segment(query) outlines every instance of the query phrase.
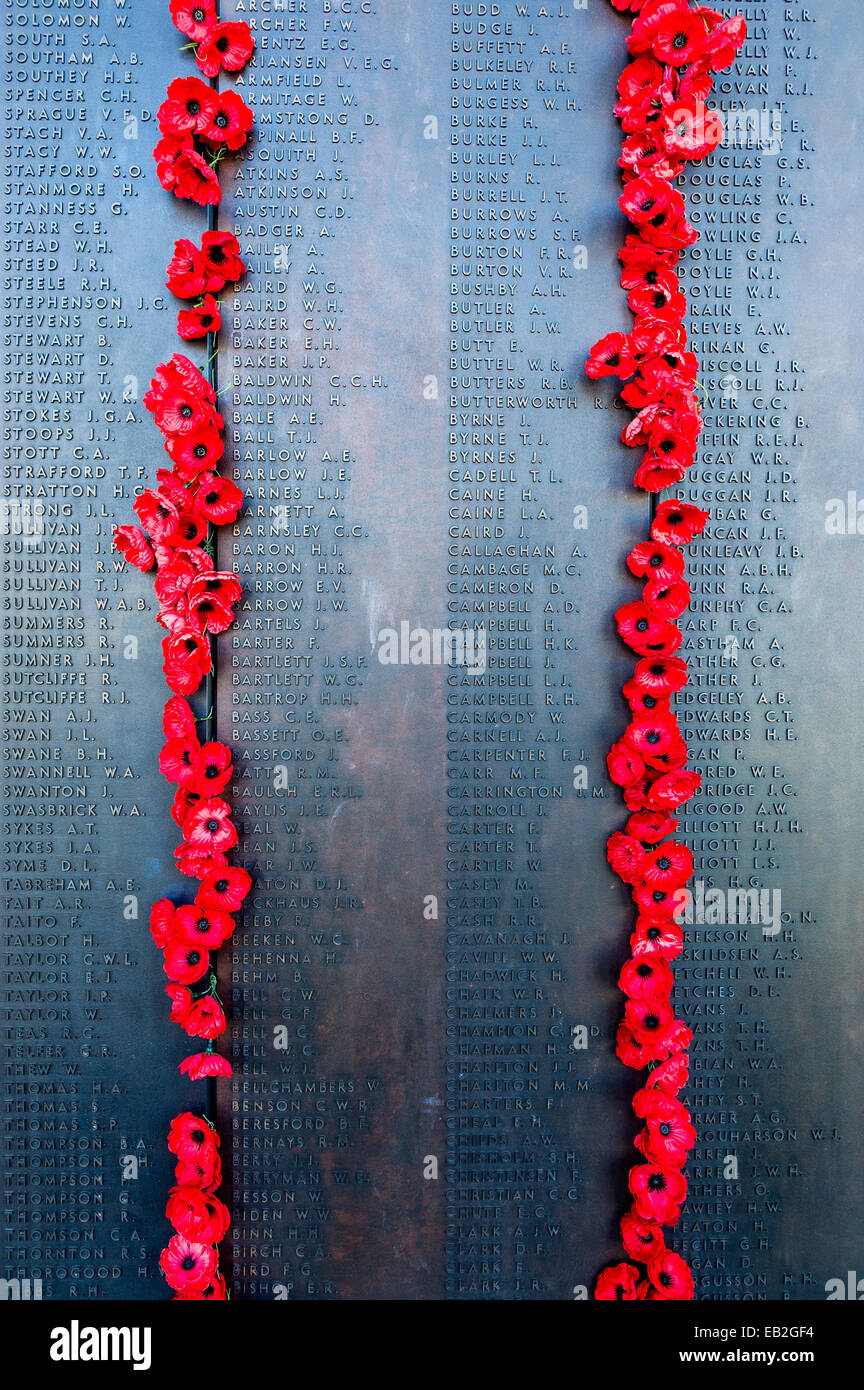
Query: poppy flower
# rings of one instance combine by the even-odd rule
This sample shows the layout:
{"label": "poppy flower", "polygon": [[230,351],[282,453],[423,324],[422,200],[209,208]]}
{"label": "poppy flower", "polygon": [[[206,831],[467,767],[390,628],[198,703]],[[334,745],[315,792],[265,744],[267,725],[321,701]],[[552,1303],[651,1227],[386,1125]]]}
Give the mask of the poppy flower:
{"label": "poppy flower", "polygon": [[220,1158],[217,1150],[213,1149],[197,1158],[181,1158],[175,1166],[175,1178],[178,1185],[189,1186],[197,1186],[209,1192],[219,1187],[222,1175]]}
{"label": "poppy flower", "polygon": [[626,740],[636,751],[644,761],[650,764],[670,751],[680,739],[680,733],[673,717],[665,712],[659,716],[650,714],[634,719],[629,725],[624,736]]}
{"label": "poppy flower", "polygon": [[650,173],[668,180],[676,178],[683,171],[685,160],[681,157],[676,157],[668,150],[660,132],[652,128],[645,127],[635,130],[626,136],[618,162],[625,183]]}
{"label": "poppy flower", "polygon": [[207,289],[216,292],[226,284],[236,282],[245,274],[246,266],[241,256],[239,243],[233,234],[225,231],[208,231],[203,234],[201,244],[201,256],[208,278]]}
{"label": "poppy flower", "polygon": [[231,807],[225,801],[218,798],[211,798],[204,801],[191,812],[184,827],[184,837],[187,843],[195,848],[211,852],[225,852],[237,844],[238,837],[236,828],[231,820]]}
{"label": "poppy flower", "polygon": [[199,304],[188,310],[182,310],[178,313],[177,330],[180,337],[187,340],[202,338],[212,333],[217,334],[221,328],[221,317],[218,303],[212,295],[206,294]]}
{"label": "poppy flower", "polygon": [[226,1031],[227,1023],[221,1005],[213,996],[208,994],[194,1001],[183,1021],[183,1026],[187,1034],[196,1037],[203,1037],[209,1040],[214,1039]]}
{"label": "poppy flower", "polygon": [[[671,187],[668,182],[653,175],[647,175],[629,183],[619,198],[619,206],[626,217],[641,229],[660,218],[682,216],[684,209],[683,198],[679,191]],[[648,236],[643,229],[642,236]]]}
{"label": "poppy flower", "polygon": [[681,482],[686,471],[686,467],[682,462],[668,461],[660,456],[648,452],[638,467],[633,478],[634,486],[653,494],[664,490]]}
{"label": "poppy flower", "polygon": [[166,286],[176,298],[197,298],[204,293],[208,283],[200,250],[193,242],[187,239],[180,239],[175,242],[174,254],[168,264]]}
{"label": "poppy flower", "polygon": [[666,1250],[648,1260],[648,1278],[665,1300],[692,1301],[695,1295],[695,1287],[693,1275],[686,1261],[673,1251]]}
{"label": "poppy flower", "polygon": [[209,874],[202,882],[195,900],[197,905],[206,909],[216,908],[231,912],[235,912],[239,910],[252,885],[252,879],[246,870],[241,867],[233,867]]}
{"label": "poppy flower", "polygon": [[627,644],[641,655],[646,656],[655,653],[660,656],[671,656],[683,641],[681,632],[670,622],[655,617],[645,603],[637,601],[621,606],[615,615],[619,633]]}
{"label": "poppy flower", "polygon": [[206,127],[211,109],[214,105],[217,95],[210,86],[196,77],[180,77],[169,83],[166,100],[159,107],[157,117],[160,130],[164,136],[178,136],[199,133]]}
{"label": "poppy flower", "polygon": [[595,1300],[635,1301],[639,1272],[635,1266],[624,1263],[604,1269],[598,1277],[594,1295]]}
{"label": "poppy flower", "polygon": [[695,1145],[697,1136],[691,1123],[689,1111],[680,1101],[654,1088],[637,1091],[633,1104],[635,1113],[646,1120],[646,1127],[634,1142],[644,1157],[663,1166],[682,1168],[686,1162],[689,1150]]}
{"label": "poppy flower", "polygon": [[170,1021],[183,1024],[188,1016],[193,1000],[192,994],[186,985],[182,985],[178,983],[170,983],[165,987],[165,991],[172,1000],[170,1015]]}
{"label": "poppy flower", "polygon": [[618,987],[629,999],[644,1000],[668,999],[673,985],[673,976],[668,964],[660,953],[644,953],[627,961],[622,968],[618,981]]}
{"label": "poppy flower", "polygon": [[633,895],[640,912],[647,915],[667,917],[671,919],[681,911],[680,887],[672,889],[668,889],[645,883],[635,887]]}
{"label": "poppy flower", "polygon": [[606,335],[592,346],[585,367],[586,376],[594,380],[609,376],[629,377],[635,372],[637,364],[628,335],[618,332],[614,332]]}
{"label": "poppy flower", "polygon": [[217,21],[216,0],[170,0],[170,10],[173,23],[178,30],[186,35],[195,43],[201,42]]}
{"label": "poppy flower", "polygon": [[181,152],[173,163],[170,190],[179,198],[193,201],[200,206],[210,206],[219,204],[222,195],[219,181],[214,169],[193,147]]}
{"label": "poppy flower", "polygon": [[651,536],[656,541],[674,546],[687,546],[695,536],[703,531],[710,514],[694,505],[677,499],[660,502],[651,525]]}
{"label": "poppy flower", "polygon": [[172,1119],[168,1135],[168,1150],[182,1160],[199,1160],[221,1146],[218,1132],[205,1120],[190,1112],[184,1112]]}
{"label": "poppy flower", "polygon": [[706,34],[692,55],[692,61],[698,65],[704,65],[711,71],[718,71],[728,68],[734,61],[738,50],[745,40],[747,30],[746,21],[742,15],[729,17],[721,23],[710,33]]}
{"label": "poppy flower", "polygon": [[190,619],[204,631],[215,634],[224,632],[232,624],[234,617],[233,608],[217,594],[201,589],[194,590],[190,590],[188,608]]}
{"label": "poppy flower", "polygon": [[155,555],[145,535],[139,527],[132,525],[114,527],[113,540],[114,548],[121,554],[126,561],[132,564],[143,572],[149,571],[155,562]]}
{"label": "poppy flower", "polygon": [[652,1221],[662,1225],[675,1224],[680,1216],[680,1210],[687,1194],[687,1180],[678,1170],[647,1163],[634,1166],[629,1173],[629,1186],[633,1199],[633,1213],[645,1221]]}
{"label": "poppy flower", "polygon": [[253,112],[236,92],[228,90],[214,95],[206,113],[206,119],[197,128],[201,139],[211,146],[223,147],[236,152],[245,144],[254,122]]}
{"label": "poppy flower", "polygon": [[164,657],[163,670],[169,687],[177,694],[184,695],[194,693],[211,669],[211,660],[209,644],[204,634],[188,629],[172,632],[162,643]]}
{"label": "poppy flower", "polygon": [[159,1263],[167,1282],[175,1291],[190,1293],[205,1286],[212,1278],[217,1269],[217,1253],[211,1245],[189,1240],[184,1236],[174,1234],[161,1254]]}
{"label": "poppy flower", "polygon": [[228,1297],[227,1288],[223,1277],[217,1273],[209,1283],[201,1289],[193,1292],[178,1292],[175,1296],[175,1301],[226,1301]]}
{"label": "poppy flower", "polygon": [[660,18],[652,34],[652,52],[659,62],[681,68],[691,63],[697,55],[708,30],[699,10],[679,9]]}
{"label": "poppy flower", "polygon": [[171,544],[177,532],[178,513],[177,508],[161,490],[147,489],[138,496],[133,504],[133,509],[137,514],[142,526],[154,540]]}
{"label": "poppy flower", "polygon": [[153,151],[159,182],[166,191],[173,191],[180,176],[177,167],[181,159],[195,152],[192,136],[185,132],[180,134],[165,135],[156,145]]}
{"label": "poppy flower", "polygon": [[622,688],[622,693],[629,705],[632,713],[636,716],[653,714],[658,716],[672,717],[670,701],[665,698],[659,698],[640,688],[635,681],[631,679]]}
{"label": "poppy flower", "polygon": [[616,1037],[616,1055],[623,1064],[634,1069],[641,1069],[648,1065],[653,1059],[653,1050],[637,1038],[627,1023],[623,1021],[618,1026]]}
{"label": "poppy flower", "polygon": [[607,857],[612,870],[627,883],[634,883],[643,881],[642,867],[647,853],[638,841],[620,832],[614,832],[607,841]]}
{"label": "poppy flower", "polygon": [[702,780],[700,774],[689,770],[677,770],[665,774],[656,780],[649,791],[647,800],[652,809],[674,809],[688,800],[700,789]]}
{"label": "poppy flower", "polygon": [[208,1077],[232,1076],[232,1065],[227,1059],[216,1053],[205,1053],[190,1055],[180,1063],[178,1069],[192,1080],[204,1079]]}
{"label": "poppy flower", "polygon": [[668,1094],[675,1094],[687,1084],[689,1077],[689,1058],[686,1051],[679,1051],[660,1063],[651,1070],[645,1084],[649,1088],[655,1087]]}
{"label": "poppy flower", "polygon": [[216,77],[220,70],[239,71],[250,58],[255,48],[255,43],[248,25],[244,22],[217,23],[209,27],[199,43],[195,56],[200,70],[208,77]]}
{"label": "poppy flower", "polygon": [[628,999],[625,1009],[624,1019],[634,1036],[645,1046],[656,1047],[663,1044],[671,1031],[675,1021],[672,1009],[667,999],[654,997],[646,999]]}
{"label": "poppy flower", "polygon": [[667,890],[682,886],[693,873],[693,856],[691,850],[685,845],[670,839],[646,854],[644,865],[644,877],[646,885],[651,889],[660,888]]}
{"label": "poppy flower", "polygon": [[218,870],[226,868],[228,864],[226,856],[221,853],[214,854],[184,843],[176,848],[174,852],[176,866],[181,873],[200,880]]}
{"label": "poppy flower", "polygon": [[155,902],[151,908],[149,919],[151,935],[158,949],[162,949],[177,935],[176,920],[176,909],[174,903],[165,897]]}
{"label": "poppy flower", "polygon": [[695,96],[688,100],[680,102],[665,111],[663,115],[663,148],[670,157],[694,161],[701,160],[716,149],[723,139],[724,125],[721,113],[715,109],[710,109]]}
{"label": "poppy flower", "polygon": [[155,410],[155,420],[158,428],[164,435],[186,435],[214,425],[213,414],[210,402],[190,389],[178,384],[158,399]]}
{"label": "poppy flower", "polygon": [[194,482],[201,473],[213,469],[224,454],[224,442],[217,430],[209,423],[190,433],[169,437],[165,442],[166,449],[173,461],[175,474],[182,482],[189,483]]}
{"label": "poppy flower", "polygon": [[180,786],[177,790],[172,803],[171,812],[172,819],[178,826],[182,828],[190,812],[202,799],[201,794],[191,787]]}
{"label": "poppy flower", "polygon": [[218,1244],[225,1236],[230,1225],[230,1214],[228,1208],[215,1195],[204,1193],[199,1187],[178,1185],[171,1189],[166,1207],[166,1217],[178,1233],[191,1241],[197,1241],[209,1245]]}
{"label": "poppy flower", "polygon": [[233,932],[235,924],[233,919],[228,913],[218,909],[206,910],[196,905],[185,905],[178,908],[176,914],[176,923],[177,935],[183,942],[200,946],[208,951],[217,950]]}
{"label": "poppy flower", "polygon": [[645,762],[634,748],[622,739],[613,745],[607,757],[607,766],[611,780],[617,785],[625,787],[638,783],[645,773]]}
{"label": "poppy flower", "polygon": [[233,523],[240,511],[244,501],[244,494],[231,480],[215,474],[203,474],[199,480],[199,486],[195,496],[195,506],[200,515],[215,525],[223,525]]}
{"label": "poppy flower", "polygon": [[655,917],[648,914],[640,914],[637,919],[634,932],[630,938],[630,949],[634,957],[644,954],[659,953],[667,962],[677,958],[683,950],[683,934],[681,928],[670,918]]}
{"label": "poppy flower", "polygon": [[187,941],[174,938],[163,948],[163,967],[170,980],[187,985],[194,983],[205,975],[210,967],[209,955],[206,947],[199,947]]}
{"label": "poppy flower", "polygon": [[683,581],[676,581],[672,583],[654,582],[645,583],[642,593],[643,601],[661,618],[672,620],[680,616],[689,606],[691,594],[689,585]]}
{"label": "poppy flower", "polygon": [[200,765],[201,747],[195,734],[168,740],[160,752],[159,761],[160,772],[170,781],[175,782],[182,786],[195,782]]}
{"label": "poppy flower", "polygon": [[646,1221],[628,1212],[621,1220],[620,1227],[622,1241],[626,1254],[633,1258],[644,1262],[662,1253],[666,1248],[662,1227],[656,1222]]}
{"label": "poppy flower", "polygon": [[680,658],[675,656],[659,657],[648,656],[639,661],[635,667],[633,681],[638,687],[658,697],[663,698],[682,689],[687,682],[688,670],[686,663]]}
{"label": "poppy flower", "polygon": [[231,749],[219,742],[208,742],[201,747],[197,773],[194,785],[195,790],[205,797],[214,795],[224,790],[232,778],[233,769]]}
{"label": "poppy flower", "polygon": [[645,844],[655,844],[667,836],[673,834],[677,826],[677,820],[670,818],[664,811],[652,810],[642,810],[630,816],[626,824],[626,834]]}

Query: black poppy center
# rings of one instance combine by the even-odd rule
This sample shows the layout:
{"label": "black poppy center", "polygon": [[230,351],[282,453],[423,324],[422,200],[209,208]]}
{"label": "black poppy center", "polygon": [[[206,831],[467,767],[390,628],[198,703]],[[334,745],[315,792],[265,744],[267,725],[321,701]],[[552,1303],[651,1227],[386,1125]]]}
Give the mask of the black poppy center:
{"label": "black poppy center", "polygon": [[659,1127],[660,1134],[664,1136],[668,1136],[671,1132],[671,1125],[664,1121]]}
{"label": "black poppy center", "polygon": [[228,881],[224,879],[219,879],[214,886],[214,891],[220,894],[224,894],[228,888]]}
{"label": "black poppy center", "polygon": [[675,36],[673,40],[672,47],[677,50],[680,50],[686,47],[688,42],[688,34],[684,31],[679,31]]}
{"label": "black poppy center", "polygon": [[204,458],[207,454],[207,447],[203,444],[199,444],[194,447],[193,453],[196,458]]}
{"label": "black poppy center", "polygon": [[662,870],[667,870],[670,866],[670,862],[666,856],[660,858],[657,862],[658,866]]}
{"label": "black poppy center", "polygon": [[661,929],[657,927],[650,927],[646,934],[649,940],[656,940],[660,938],[662,934]]}
{"label": "black poppy center", "polygon": [[663,1191],[665,1188],[665,1179],[663,1173],[654,1173],[648,1180],[647,1186],[650,1191]]}
{"label": "black poppy center", "polygon": [[643,618],[639,620],[636,624],[636,629],[640,632],[644,632],[648,630],[649,624],[647,620]]}
{"label": "black poppy center", "polygon": [[187,109],[190,115],[195,116],[199,114],[201,109],[200,104],[201,103],[194,99],[187,102]]}
{"label": "black poppy center", "polygon": [[206,822],[206,828],[209,833],[214,834],[219,830],[219,820],[211,819]]}
{"label": "black poppy center", "polygon": [[185,404],[180,407],[180,415],[184,418],[191,418],[194,412],[192,407],[188,404]]}

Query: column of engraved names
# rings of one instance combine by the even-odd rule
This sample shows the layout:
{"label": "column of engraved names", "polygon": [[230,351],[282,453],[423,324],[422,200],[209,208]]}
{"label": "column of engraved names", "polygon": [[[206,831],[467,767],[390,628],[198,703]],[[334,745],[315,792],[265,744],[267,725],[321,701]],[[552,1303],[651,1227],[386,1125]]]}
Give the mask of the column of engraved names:
{"label": "column of engraved names", "polygon": [[225,972],[231,999],[234,1079],[221,1090],[232,1150],[234,1288],[241,1298],[333,1298],[340,1292],[329,1269],[332,1188],[362,1189],[369,1180],[354,1150],[372,1111],[365,1079],[340,1066],[339,1027],[328,1016],[334,974],[343,966],[363,900],[343,873],[333,870],[328,841],[332,817],[362,793],[344,760],[345,716],[356,706],[368,655],[355,647],[349,630],[351,557],[364,533],[348,512],[354,451],[338,434],[345,393],[336,388],[344,313],[339,260],[350,232],[350,152],[365,122],[336,43],[329,8],[263,3],[248,18],[256,39],[256,57],[238,84],[256,115],[256,137],[237,164],[233,188],[233,224],[250,270],[234,301],[230,355],[222,368],[230,433],[229,463],[248,500],[231,538],[229,559],[245,587],[238,625],[221,645],[218,707],[221,735],[231,740],[238,775],[232,793],[242,827],[242,857],[255,879]]}
{"label": "column of engraved names", "polygon": [[563,1192],[572,1187],[576,1160],[567,1131],[568,1064],[558,1059],[569,922],[547,920],[544,901],[566,857],[558,817],[570,780],[559,749],[575,704],[571,669],[562,657],[572,609],[562,562],[568,555],[560,463],[574,403],[556,342],[564,326],[572,224],[566,164],[557,147],[560,113],[574,110],[571,17],[534,5],[481,7],[454,3],[451,12],[451,265],[448,621],[452,628],[483,629],[489,653],[483,675],[456,669],[448,675],[447,976],[448,1210],[447,1297],[469,1299],[550,1297],[552,1268],[561,1256]]}
{"label": "column of engraved names", "polygon": [[711,522],[689,553],[693,598],[682,651],[690,665],[690,684],[678,698],[682,727],[704,781],[700,794],[684,810],[678,829],[695,854],[693,921],[684,929],[688,948],[675,976],[680,1013],[694,1030],[690,1101],[699,1140],[689,1172],[689,1197],[680,1232],[682,1250],[695,1268],[698,1298],[778,1298],[785,1293],[774,1252],[783,1207],[798,1200],[788,1184],[803,1172],[807,1115],[790,1122],[783,1112],[775,1075],[788,1063],[775,1029],[815,924],[812,902],[803,899],[794,872],[803,827],[796,807],[794,694],[784,673],[791,584],[801,557],[796,515],[803,373],[785,319],[807,212],[788,212],[790,201],[806,205],[803,125],[789,115],[798,89],[782,56],[783,32],[766,5],[744,5],[749,35],[733,73],[717,83],[728,125],[727,142],[688,177],[688,203],[701,240],[685,257],[691,343],[700,360],[705,426],[686,495],[711,511]]}

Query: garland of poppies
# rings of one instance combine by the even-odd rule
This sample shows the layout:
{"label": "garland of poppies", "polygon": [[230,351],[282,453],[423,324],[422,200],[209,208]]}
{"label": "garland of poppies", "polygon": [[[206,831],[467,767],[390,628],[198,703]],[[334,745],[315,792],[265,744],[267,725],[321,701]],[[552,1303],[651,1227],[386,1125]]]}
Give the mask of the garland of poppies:
{"label": "garland of poppies", "polygon": [[[686,1260],[667,1247],[663,1228],[678,1222],[688,1187],[682,1168],[697,1137],[686,1106],[676,1097],[688,1081],[691,1030],[675,1016],[671,1002],[673,975],[670,964],[684,949],[680,919],[694,862],[689,847],[670,837],[678,825],[673,813],[699,790],[702,777],[686,767],[688,751],[671,706],[672,696],[688,682],[687,664],[675,655],[683,636],[676,623],[691,599],[682,550],[705,527],[709,514],[677,497],[654,505],[649,540],[637,545],[626,559],[631,573],[644,582],[641,598],[617,610],[619,636],[640,658],[622,691],[631,711],[630,725],[608,754],[608,770],[630,813],[625,829],[608,838],[608,858],[613,871],[631,887],[638,913],[627,959],[617,983],[627,999],[617,1036],[616,1054],[625,1065],[648,1073],[633,1098],[634,1114],[645,1123],[634,1142],[643,1159],[629,1171],[632,1205],[620,1225],[624,1250],[632,1261],[605,1268],[597,1279],[596,1300],[692,1300],[695,1282]],[[686,305],[675,270],[681,252],[698,238],[686,218],[683,196],[673,185],[689,161],[705,158],[722,139],[722,119],[704,105],[713,87],[713,73],[731,66],[746,34],[746,21],[680,0],[610,0],[616,9],[635,13],[627,45],[632,59],[619,78],[616,110],[625,134],[619,165],[626,188],[618,203],[633,228],[619,254],[623,267],[621,281],[635,319],[631,333],[611,332],[593,346],[585,368],[589,378],[616,376],[625,381],[620,397],[636,413],[621,435],[626,445],[646,449],[634,476],[634,485],[655,496],[681,482],[693,461],[702,423],[697,394],[698,360],[687,348]]]}
{"label": "garland of poppies", "polygon": [[[213,211],[222,198],[217,168],[227,152],[239,150],[246,142],[254,116],[236,92],[218,90],[218,73],[242,69],[254,50],[254,41],[246,23],[220,23],[215,0],[170,0],[171,16],[208,83],[195,76],[173,80],[157,115],[162,136],[153,153],[162,187],[211,211],[200,243],[179,239],[167,269],[167,286],[177,298],[193,302],[178,313],[178,334],[185,339],[207,338],[209,355],[204,374],[182,353],[159,365],[143,401],[162,435],[172,467],[156,470],[157,487],[140,492],[133,507],[141,524],[116,527],[113,544],[125,559],[146,573],[156,567],[157,620],[166,630],[163,671],[172,694],[164,708],[160,770],[177,788],[171,813],[184,838],[174,854],[179,871],[199,882],[193,903],[178,905],[165,896],[152,906],[150,933],[163,954],[173,1021],[207,1046],[179,1064],[192,1081],[231,1075],[231,1063],[216,1051],[215,1042],[228,1026],[218,994],[213,954],[230,936],[252,880],[244,868],[230,865],[227,855],[239,840],[230,805],[222,796],[232,777],[232,751],[213,739],[213,639],[231,626],[242,586],[234,573],[215,569],[213,528],[234,522],[243,504],[243,492],[215,469],[224,452],[223,419],[217,408],[215,345],[221,322],[217,293],[246,273],[237,238],[216,228]],[[162,1252],[159,1265],[178,1300],[226,1300],[227,1287],[218,1267],[218,1246],[231,1224],[229,1209],[215,1194],[221,1179],[219,1136],[209,1119],[184,1111],[171,1123],[167,1145],[178,1161],[165,1213],[176,1231]],[[208,712],[197,717],[188,700],[203,686]]]}

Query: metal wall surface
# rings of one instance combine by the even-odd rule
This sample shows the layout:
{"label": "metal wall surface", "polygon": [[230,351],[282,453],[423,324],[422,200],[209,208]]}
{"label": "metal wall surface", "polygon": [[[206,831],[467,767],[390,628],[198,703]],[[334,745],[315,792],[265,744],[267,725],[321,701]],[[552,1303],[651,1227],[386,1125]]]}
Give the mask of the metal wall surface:
{"label": "metal wall surface", "polygon": [[[225,1246],[237,1299],[569,1299],[619,1253],[617,1230],[633,1155],[632,1078],[612,1051],[633,908],[605,863],[605,839],[626,817],[603,760],[627,720],[620,689],[631,668],[611,614],[637,592],[623,558],[649,526],[611,389],[582,375],[589,344],[630,320],[617,275],[619,129],[611,113],[627,28],[610,6],[379,0],[373,5],[224,2],[222,13],[251,23],[258,49],[235,86],[256,114],[255,137],[232,165],[219,218],[239,236],[250,274],[225,306],[218,375],[230,438],[225,467],[248,494],[247,512],[219,538],[220,567],[236,567],[246,590],[236,626],[219,641],[216,726],[234,752],[242,860],[257,879],[232,948],[220,954],[235,1076],[219,1084],[218,1107],[234,1221]],[[833,0],[809,20],[800,6],[743,4],[751,32],[734,73],[719,84],[723,107],[770,114],[688,177],[687,200],[702,239],[684,260],[707,422],[689,492],[714,515],[691,560],[694,594],[684,649],[695,675],[678,708],[706,788],[681,819],[703,887],[780,893],[781,927],[694,920],[676,973],[679,1007],[696,1034],[690,1100],[700,1135],[678,1245],[694,1264],[701,1299],[824,1299],[826,1281],[859,1267],[853,1213],[861,1065],[855,977],[860,926],[860,652],[851,615],[861,598],[860,535],[828,533],[826,505],[858,486],[860,304],[855,274],[854,42],[863,18]],[[159,442],[138,401],[154,364],[174,351],[173,303],[159,300],[168,248],[201,220],[159,190],[150,157],[158,100],[180,66],[168,15],[135,1],[60,32],[64,88],[26,98],[7,135],[36,189],[5,184],[12,300],[4,336],[4,495],[47,498],[47,534],[35,544],[4,536],[7,750],[7,982],[9,1277],[43,1277],[47,1297],[158,1297],[167,1118],[190,1102],[174,1071],[183,1040],[166,1028],[159,959],[146,932],[148,902],[172,889],[170,793],[155,771],[163,684],[149,579],[116,573],[108,536],[159,463]],[[31,7],[8,52],[23,93],[55,44],[49,13]],[[484,671],[427,660],[416,636],[454,628],[485,631]],[[136,1180],[122,1178],[121,1156],[145,1155]],[[138,921],[123,918],[128,895],[141,898]]]}

